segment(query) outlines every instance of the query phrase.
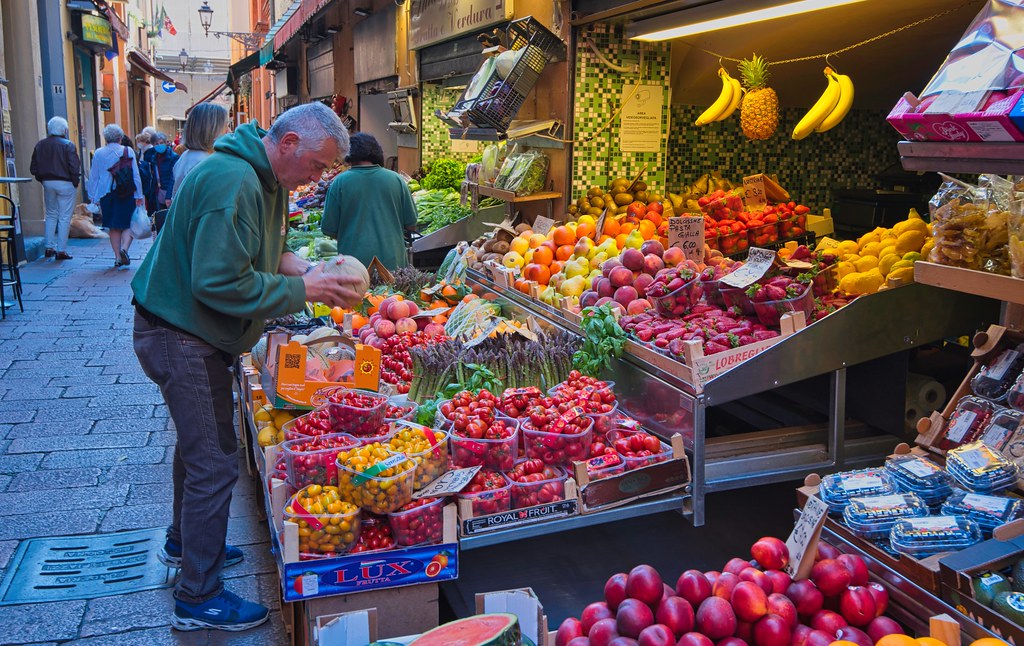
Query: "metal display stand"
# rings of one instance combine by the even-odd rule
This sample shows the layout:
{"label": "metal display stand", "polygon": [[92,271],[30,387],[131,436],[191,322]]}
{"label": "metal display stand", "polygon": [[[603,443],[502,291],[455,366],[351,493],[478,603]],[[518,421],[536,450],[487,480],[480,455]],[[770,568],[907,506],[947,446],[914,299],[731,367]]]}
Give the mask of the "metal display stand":
{"label": "metal display stand", "polygon": [[[701,385],[688,382],[670,368],[675,362],[652,363],[629,352],[614,362],[608,378],[615,380],[623,409],[663,436],[677,432],[683,435],[691,458],[693,479],[689,489],[692,522],[698,527],[705,521],[705,497],[708,493],[795,479],[812,472],[835,470],[860,461],[874,461],[890,452],[895,439],[888,435],[848,439],[846,435],[847,368],[931,342],[960,335],[984,327],[998,315],[998,303],[982,297],[914,283],[861,298]],[[829,418],[825,442],[767,449],[763,442],[751,441],[751,433],[714,438],[714,451],[710,453],[706,426],[708,409],[825,374],[830,377]],[[468,283],[476,289],[500,295],[516,313],[533,316],[544,325],[580,333],[579,327],[566,313],[511,289],[502,288],[481,273],[470,270]],[[669,409],[683,412],[670,424],[648,424],[646,420],[661,416]]]}

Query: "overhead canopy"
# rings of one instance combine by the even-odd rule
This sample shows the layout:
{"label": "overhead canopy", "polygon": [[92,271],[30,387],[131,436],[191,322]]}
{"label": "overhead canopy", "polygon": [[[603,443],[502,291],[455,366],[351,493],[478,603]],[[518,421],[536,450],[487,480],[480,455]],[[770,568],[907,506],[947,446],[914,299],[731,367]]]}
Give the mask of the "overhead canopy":
{"label": "overhead canopy", "polygon": [[169,76],[155,67],[146,55],[139,50],[135,49],[128,53],[128,60],[132,65],[133,69],[137,69],[142,73],[177,85],[174,79]]}
{"label": "overhead canopy", "polygon": [[226,81],[227,85],[233,87],[239,78],[254,69],[260,66],[260,52],[256,52],[241,59],[230,66],[228,72]]}
{"label": "overhead canopy", "polygon": [[292,4],[289,6],[270,29],[265,37],[264,44],[260,50],[260,65],[265,65],[270,62],[273,58],[275,50],[275,37],[278,32],[300,8],[302,4],[302,0],[293,0]]}

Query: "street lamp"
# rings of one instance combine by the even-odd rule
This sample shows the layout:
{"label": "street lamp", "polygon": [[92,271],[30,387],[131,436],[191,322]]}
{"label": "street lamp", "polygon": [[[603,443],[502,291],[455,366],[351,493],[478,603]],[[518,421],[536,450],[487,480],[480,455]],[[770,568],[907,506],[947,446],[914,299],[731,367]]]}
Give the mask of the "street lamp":
{"label": "street lamp", "polygon": [[208,5],[208,0],[204,0],[203,5],[199,8],[200,20],[206,36],[209,36],[209,31],[212,21],[213,9]]}
{"label": "street lamp", "polygon": [[[218,39],[222,36],[226,36],[242,44],[247,51],[258,50],[263,43],[265,33],[238,32],[215,31],[211,33]],[[201,24],[207,37],[211,34],[210,28],[214,11],[208,4],[208,0],[204,0],[203,4],[199,9],[200,18]]]}
{"label": "street lamp", "polygon": [[183,48],[182,48],[178,56],[182,71],[185,71],[189,63],[190,59],[188,52]]}

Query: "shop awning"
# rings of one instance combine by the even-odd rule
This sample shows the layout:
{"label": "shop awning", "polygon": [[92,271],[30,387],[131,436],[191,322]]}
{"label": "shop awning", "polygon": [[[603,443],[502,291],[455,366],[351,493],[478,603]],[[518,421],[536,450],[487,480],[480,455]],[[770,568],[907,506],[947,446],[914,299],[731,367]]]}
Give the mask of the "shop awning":
{"label": "shop awning", "polygon": [[165,73],[156,68],[146,55],[136,49],[129,52],[127,57],[133,68],[137,68],[143,73],[168,82],[177,84],[174,79],[169,76]]}
{"label": "shop awning", "polygon": [[301,8],[302,0],[294,0],[291,4],[270,29],[265,37],[264,44],[261,48],[259,61],[261,65],[265,65],[272,60],[275,50],[275,39],[278,32],[293,16]]}
{"label": "shop awning", "polygon": [[185,114],[186,118],[194,107],[202,103],[209,101],[218,96],[228,88],[228,87],[226,82],[222,82],[209,93],[195,102],[186,109]]}
{"label": "shop awning", "polygon": [[260,67],[260,52],[256,52],[243,58],[229,66],[226,82],[229,86],[233,87],[239,78],[254,69]]}

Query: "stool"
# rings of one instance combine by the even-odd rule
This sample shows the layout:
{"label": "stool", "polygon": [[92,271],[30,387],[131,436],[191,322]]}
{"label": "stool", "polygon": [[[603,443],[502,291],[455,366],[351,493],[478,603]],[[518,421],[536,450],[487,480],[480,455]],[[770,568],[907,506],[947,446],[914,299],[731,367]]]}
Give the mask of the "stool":
{"label": "stool", "polygon": [[4,298],[4,293],[7,287],[11,287],[13,293],[17,300],[20,311],[24,312],[22,297],[22,289],[16,251],[15,236],[15,226],[11,224],[2,224],[0,228],[0,249],[4,258],[0,264],[0,313],[5,320],[8,305]]}

